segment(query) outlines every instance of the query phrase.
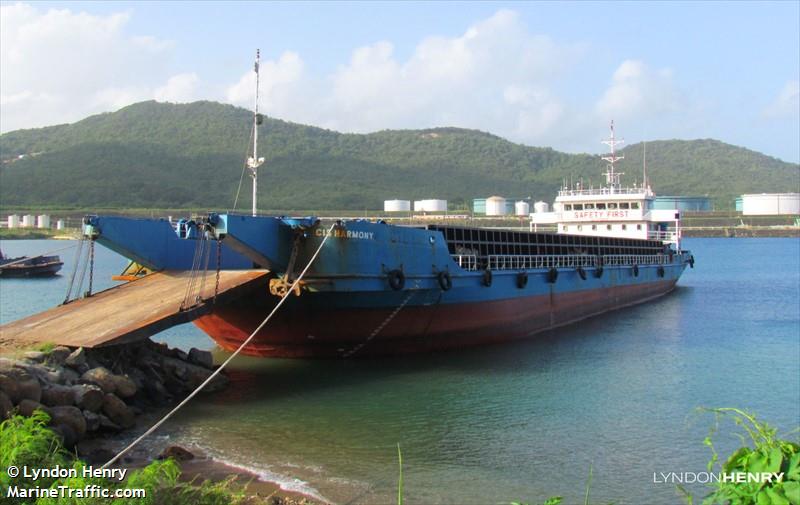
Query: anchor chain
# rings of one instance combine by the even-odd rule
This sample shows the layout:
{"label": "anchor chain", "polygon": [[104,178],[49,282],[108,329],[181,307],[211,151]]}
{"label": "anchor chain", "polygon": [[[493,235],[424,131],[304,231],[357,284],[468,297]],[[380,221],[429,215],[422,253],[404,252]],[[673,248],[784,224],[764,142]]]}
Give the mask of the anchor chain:
{"label": "anchor chain", "polygon": [[88,291],[84,295],[85,299],[92,296],[93,279],[93,273],[95,254],[95,247],[94,249],[95,242],[93,238],[91,238],[89,244],[89,276]]}
{"label": "anchor chain", "polygon": [[216,270],[215,287],[213,299],[211,304],[216,304],[217,297],[219,292],[220,277],[221,265],[222,243],[218,236],[216,239],[217,247],[217,259]]}

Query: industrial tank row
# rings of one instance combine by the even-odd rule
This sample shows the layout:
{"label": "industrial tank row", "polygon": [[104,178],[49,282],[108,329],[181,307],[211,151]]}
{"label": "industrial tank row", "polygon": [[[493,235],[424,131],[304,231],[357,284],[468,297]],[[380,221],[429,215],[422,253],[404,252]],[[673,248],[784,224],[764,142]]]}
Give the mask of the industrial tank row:
{"label": "industrial tank row", "polygon": [[[51,216],[44,214],[36,216],[28,214],[21,216],[16,214],[8,215],[6,223],[7,228],[32,228],[47,229],[51,228]],[[65,219],[60,219],[56,221],[56,229],[61,230],[65,228]]]}

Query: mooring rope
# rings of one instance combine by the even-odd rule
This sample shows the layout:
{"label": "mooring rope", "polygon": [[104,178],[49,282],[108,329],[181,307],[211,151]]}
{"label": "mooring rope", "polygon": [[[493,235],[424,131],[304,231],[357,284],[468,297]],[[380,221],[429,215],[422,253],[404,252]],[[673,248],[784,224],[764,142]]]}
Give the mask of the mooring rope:
{"label": "mooring rope", "polygon": [[103,470],[113,464],[145,438],[151,434],[194,397],[227,366],[267,323],[282,305],[295,288],[299,283],[315,260],[326,242],[331,235],[336,223],[330,227],[330,228],[307,264],[290,288],[283,296],[272,310],[267,316],[242,344],[204,381],[182,401],[154,425],[131,443],[110,460],[102,466]]}

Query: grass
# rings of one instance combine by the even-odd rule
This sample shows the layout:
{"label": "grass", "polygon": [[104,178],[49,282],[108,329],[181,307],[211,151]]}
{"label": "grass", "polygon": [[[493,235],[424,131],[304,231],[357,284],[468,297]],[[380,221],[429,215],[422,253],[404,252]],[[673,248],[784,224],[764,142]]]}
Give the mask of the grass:
{"label": "grass", "polygon": [[[49,419],[46,413],[36,410],[31,417],[14,416],[0,423],[0,468],[4,468],[0,476],[0,490],[2,494],[2,503],[14,504],[59,505],[97,505],[110,503],[114,505],[214,505],[243,504],[248,502],[243,491],[233,490],[234,477],[218,482],[204,481],[200,483],[179,481],[181,472],[175,460],[155,461],[141,469],[129,471],[126,480],[121,483],[115,480],[82,477],[82,470],[86,463],[74,457],[63,448],[57,435],[47,427]],[[19,489],[46,488],[54,489],[63,486],[73,490],[83,489],[95,485],[107,489],[146,489],[146,498],[119,498],[111,500],[97,497],[61,496],[57,498],[39,497],[32,501],[27,498],[7,496],[7,491],[11,485]],[[21,476],[9,477],[7,469],[12,466],[19,468],[52,468],[57,466],[77,469],[77,477],[57,478],[41,478],[35,481]]]}

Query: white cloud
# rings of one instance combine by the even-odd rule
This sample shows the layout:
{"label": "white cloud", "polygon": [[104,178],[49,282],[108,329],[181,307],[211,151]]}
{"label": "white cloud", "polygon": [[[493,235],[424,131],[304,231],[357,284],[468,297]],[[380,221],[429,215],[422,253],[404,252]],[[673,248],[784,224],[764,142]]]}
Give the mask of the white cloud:
{"label": "white cloud", "polygon": [[190,102],[197,99],[196,90],[200,78],[194,73],[184,73],[170,77],[165,85],[156,88],[153,94],[155,99],[162,102]]}
{"label": "white cloud", "polygon": [[3,106],[0,130],[5,131],[75,121],[94,113],[115,109],[135,101],[153,98],[158,82],[166,79],[163,63],[172,43],[147,36],[129,36],[125,30],[132,14],[124,12],[103,16],[62,9],[42,10],[24,3],[0,5],[0,102]]}
{"label": "white cloud", "polygon": [[[501,10],[489,18],[475,24],[456,37],[431,36],[421,40],[407,60],[398,59],[392,42],[382,41],[353,49],[349,60],[328,76],[316,77],[307,70],[300,56],[292,52],[284,52],[279,59],[262,63],[260,109],[269,114],[290,120],[309,123],[348,132],[365,132],[393,128],[416,128],[434,126],[456,126],[481,129],[526,142],[543,142],[542,136],[564,119],[564,106],[551,88],[553,80],[567,73],[582,53],[580,45],[559,45],[547,36],[530,34],[513,11]],[[250,108],[253,100],[254,74],[250,70],[227,89],[227,101]]]}
{"label": "white cloud", "polygon": [[600,100],[595,104],[595,111],[600,117],[626,119],[644,119],[658,116],[679,110],[684,102],[683,97],[674,84],[671,69],[652,70],[644,62],[637,60],[625,60],[615,71],[612,78],[612,82]]}
{"label": "white cloud", "polygon": [[794,80],[787,82],[775,98],[772,103],[763,110],[763,115],[768,118],[793,118],[797,119],[800,115],[800,81]]}

